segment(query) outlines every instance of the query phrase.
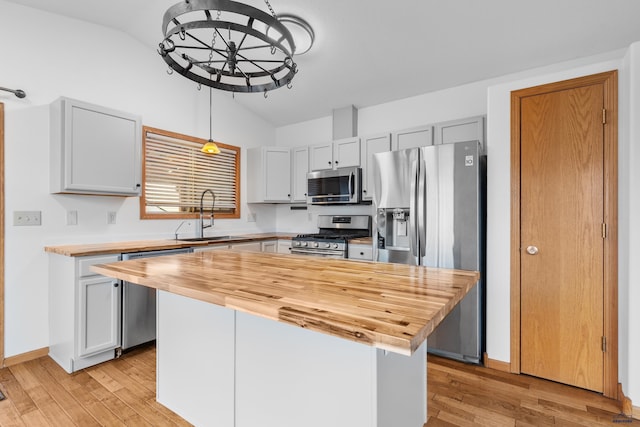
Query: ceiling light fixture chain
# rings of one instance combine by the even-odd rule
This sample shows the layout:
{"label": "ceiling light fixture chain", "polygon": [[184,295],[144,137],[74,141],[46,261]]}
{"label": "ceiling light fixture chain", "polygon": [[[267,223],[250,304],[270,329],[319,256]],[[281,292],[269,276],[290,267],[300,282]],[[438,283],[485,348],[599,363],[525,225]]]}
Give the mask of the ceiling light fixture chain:
{"label": "ceiling light fixture chain", "polygon": [[269,1],[268,0],[264,0],[273,17],[276,18],[277,16]]}
{"label": "ceiling light fixture chain", "polygon": [[[264,0],[272,15],[244,3],[228,0],[185,0],[169,8],[164,15],[163,26],[164,39],[159,44],[158,52],[172,70],[200,84],[214,88],[234,92],[265,92],[285,86],[291,87],[291,82],[298,70],[297,66],[292,57],[296,49],[292,34],[276,15],[268,0]],[[217,13],[217,19],[212,19],[213,13]],[[204,40],[211,40],[210,44]]]}

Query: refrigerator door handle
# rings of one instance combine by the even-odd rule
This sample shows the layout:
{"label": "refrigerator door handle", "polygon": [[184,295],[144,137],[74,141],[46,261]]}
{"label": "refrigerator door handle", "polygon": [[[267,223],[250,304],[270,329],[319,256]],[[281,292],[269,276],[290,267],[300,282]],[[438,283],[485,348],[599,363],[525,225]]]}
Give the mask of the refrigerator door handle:
{"label": "refrigerator door handle", "polygon": [[411,190],[410,197],[409,228],[410,240],[411,254],[416,257],[419,257],[418,248],[418,240],[416,219],[417,211],[417,198],[416,189],[418,177],[418,161],[416,160],[412,162],[411,169]]}
{"label": "refrigerator door handle", "polygon": [[[422,159],[420,162],[418,181],[417,202],[418,225],[419,247],[419,257],[422,259],[426,254],[426,225],[427,221],[426,196],[427,179],[426,168],[426,162]],[[422,260],[418,263],[422,265]]]}

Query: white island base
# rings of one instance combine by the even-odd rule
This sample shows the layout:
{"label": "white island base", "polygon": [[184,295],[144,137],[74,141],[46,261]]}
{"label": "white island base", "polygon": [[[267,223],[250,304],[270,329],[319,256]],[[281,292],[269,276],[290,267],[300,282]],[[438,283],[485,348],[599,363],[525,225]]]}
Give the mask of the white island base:
{"label": "white island base", "polygon": [[422,427],[426,420],[426,341],[409,357],[362,344],[158,290],[157,381],[157,401],[196,426],[239,427]]}

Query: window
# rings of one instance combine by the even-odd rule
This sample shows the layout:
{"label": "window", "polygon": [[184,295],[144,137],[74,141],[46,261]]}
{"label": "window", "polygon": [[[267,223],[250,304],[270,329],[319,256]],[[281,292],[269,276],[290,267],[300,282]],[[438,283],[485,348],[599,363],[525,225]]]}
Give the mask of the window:
{"label": "window", "polygon": [[[140,198],[141,219],[181,219],[196,218],[199,212],[200,198],[204,190],[211,189],[215,195],[215,218],[240,218],[240,148],[216,142],[221,152],[215,155],[202,153],[200,149],[207,141],[202,139],[144,126],[143,131],[143,179],[142,194]],[[204,198],[206,207],[211,207],[211,198],[209,194]]]}

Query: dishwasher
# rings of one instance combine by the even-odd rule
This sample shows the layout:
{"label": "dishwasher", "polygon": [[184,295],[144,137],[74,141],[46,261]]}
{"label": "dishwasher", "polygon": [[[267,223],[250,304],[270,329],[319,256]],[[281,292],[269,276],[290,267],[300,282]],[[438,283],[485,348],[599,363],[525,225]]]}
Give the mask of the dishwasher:
{"label": "dishwasher", "polygon": [[[121,347],[123,351],[139,345],[156,339],[156,289],[140,285],[125,281],[122,281],[122,310],[121,315],[122,335],[121,333],[122,340]],[[183,248],[181,249],[175,249],[143,252],[129,253],[122,254],[122,261],[169,255],[192,253],[192,248]]]}

